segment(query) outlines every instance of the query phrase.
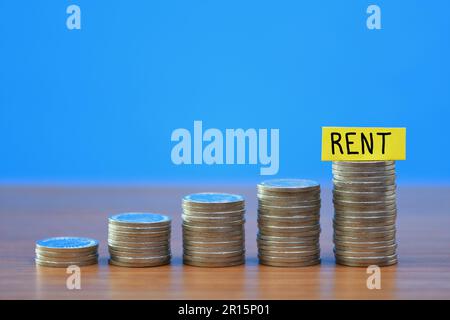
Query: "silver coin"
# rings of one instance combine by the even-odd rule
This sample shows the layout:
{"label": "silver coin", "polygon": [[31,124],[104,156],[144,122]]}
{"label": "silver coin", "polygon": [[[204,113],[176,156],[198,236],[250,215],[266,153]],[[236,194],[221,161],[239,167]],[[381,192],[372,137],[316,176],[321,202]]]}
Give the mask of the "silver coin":
{"label": "silver coin", "polygon": [[285,248],[304,247],[317,247],[319,244],[319,239],[317,238],[310,240],[296,239],[298,240],[286,240],[282,239],[277,241],[275,240],[264,240],[257,238],[257,241],[258,247],[281,247]]}
{"label": "silver coin", "polygon": [[244,225],[245,221],[245,219],[236,220],[232,220],[214,219],[198,221],[196,220],[192,220],[188,218],[183,218],[183,226],[191,227],[196,228],[202,228],[217,227],[221,228],[232,227],[238,227]]}
{"label": "silver coin", "polygon": [[120,232],[114,232],[116,231],[109,230],[108,235],[111,238],[115,238],[113,237],[119,238],[123,238],[136,240],[143,239],[151,239],[166,238],[170,238],[171,234],[171,231],[160,232],[150,233],[134,233],[128,232],[130,233]]}
{"label": "silver coin", "polygon": [[98,241],[93,239],[80,237],[55,237],[36,241],[36,248],[54,252],[76,252],[89,251],[98,248]]}
{"label": "silver coin", "polygon": [[258,208],[257,213],[258,211],[258,215],[270,216],[285,217],[309,216],[315,216],[320,215],[320,209],[315,208],[312,210],[307,210],[309,211],[302,210],[280,209],[274,209]]}
{"label": "silver coin", "polygon": [[260,230],[259,231],[262,235],[269,236],[288,237],[310,238],[316,238],[320,236],[320,229],[316,231],[311,231],[303,232],[305,231],[299,232],[293,232],[295,231],[289,232],[274,232],[270,231]]}
{"label": "silver coin", "polygon": [[81,263],[86,262],[88,262],[98,258],[98,254],[92,254],[75,257],[52,256],[47,256],[37,253],[36,255],[36,259],[43,261],[59,263],[65,263],[72,262],[76,261]]}
{"label": "silver coin", "polygon": [[396,191],[395,189],[391,190],[380,190],[364,191],[350,190],[335,188],[333,189],[333,193],[334,195],[345,196],[354,196],[354,197],[358,196],[372,198],[372,197],[376,197],[391,196],[396,195]]}
{"label": "silver coin", "polygon": [[[109,231],[108,234],[108,238],[121,238],[130,239],[133,241],[138,241],[145,242],[147,238],[149,242],[150,241],[158,241],[158,239],[166,239],[170,238],[171,234],[171,232],[170,231],[154,233],[129,233],[117,232]],[[127,241],[129,240],[124,240]]]}
{"label": "silver coin", "polygon": [[333,198],[338,200],[359,201],[386,201],[388,200],[395,201],[396,197],[395,191],[391,194],[371,193],[373,194],[365,193],[366,194],[359,193],[359,194],[347,192],[348,193],[336,192],[338,191],[333,191]]}
{"label": "silver coin", "polygon": [[382,233],[360,234],[344,235],[338,234],[338,235],[334,233],[333,235],[333,239],[334,243],[355,242],[373,242],[386,241],[395,240],[395,232],[390,232],[392,233]]}
{"label": "silver coin", "polygon": [[296,236],[290,235],[288,236],[266,235],[259,232],[257,236],[257,240],[259,241],[278,242],[301,243],[307,243],[314,242],[318,241],[318,237],[317,235],[311,236]]}
{"label": "silver coin", "polygon": [[245,250],[229,251],[192,251],[187,249],[183,249],[183,254],[191,257],[200,258],[205,258],[224,259],[231,258],[231,259],[237,256],[241,257],[245,254]]}
{"label": "silver coin", "polygon": [[293,202],[299,201],[304,202],[316,202],[321,200],[319,191],[315,193],[282,193],[275,195],[261,193],[257,193],[257,197],[259,201],[263,200],[264,201],[271,201],[278,202],[282,201]]}
{"label": "silver coin", "polygon": [[164,215],[152,213],[140,212],[129,212],[127,213],[123,213],[114,215],[109,218],[109,223],[113,225],[124,226],[130,226],[134,227],[138,226],[145,227],[149,227],[164,226],[170,224],[171,221],[170,217]]}
{"label": "silver coin", "polygon": [[199,262],[208,263],[227,263],[241,261],[246,258],[244,254],[228,257],[218,257],[214,256],[204,257],[194,256],[183,254],[183,261]]}
{"label": "silver coin", "polygon": [[301,258],[320,255],[320,248],[312,248],[311,250],[299,251],[282,251],[270,249],[264,249],[260,248],[257,253],[261,256],[263,256],[286,258]]}
{"label": "silver coin", "polygon": [[183,245],[183,251],[188,254],[192,253],[193,252],[212,253],[219,252],[241,252],[245,251],[245,245],[243,242],[241,245],[229,246],[224,246],[206,247],[187,245]]}
{"label": "silver coin", "polygon": [[114,252],[118,254],[122,254],[120,253],[126,254],[130,253],[141,254],[147,254],[155,252],[164,251],[170,251],[171,248],[169,243],[167,242],[166,244],[162,245],[156,245],[154,246],[141,248],[137,247],[124,247],[110,246],[109,244],[108,248],[109,252]]}
{"label": "silver coin", "polygon": [[153,256],[139,257],[140,256],[135,257],[125,256],[111,255],[111,259],[117,262],[133,263],[140,264],[144,263],[161,262],[168,260],[171,256],[166,254],[166,255],[157,256]]}
{"label": "silver coin", "polygon": [[334,188],[350,189],[354,189],[362,191],[365,190],[369,190],[369,191],[378,189],[381,190],[391,189],[395,189],[396,187],[395,181],[389,181],[385,180],[381,181],[350,181],[347,179],[342,180],[333,178],[333,182]]}
{"label": "silver coin", "polygon": [[245,258],[244,258],[237,260],[233,261],[219,262],[210,262],[191,260],[187,259],[183,259],[183,263],[187,265],[198,267],[218,268],[227,267],[231,267],[241,265],[245,263]]}
{"label": "silver coin", "polygon": [[265,260],[262,258],[260,258],[259,261],[260,264],[272,267],[285,267],[289,268],[298,267],[304,267],[313,266],[321,263],[320,259],[314,259],[309,261],[291,262],[281,262],[270,260]]}
{"label": "silver coin", "polygon": [[275,212],[272,212],[258,211],[258,218],[261,218],[262,220],[271,221],[285,222],[298,221],[299,223],[303,222],[312,221],[319,221],[320,219],[320,211],[318,211],[314,213],[292,213],[287,215],[283,214],[279,214]]}
{"label": "silver coin", "polygon": [[50,251],[40,248],[36,248],[35,251],[36,255],[39,255],[51,258],[56,258],[60,257],[65,258],[74,258],[92,255],[97,254],[98,250],[97,251],[97,247],[93,247],[93,248],[89,250],[79,251],[74,251],[76,252],[70,251]]}
{"label": "silver coin", "polygon": [[395,225],[395,218],[391,221],[387,221],[389,220],[375,222],[373,221],[369,223],[367,222],[361,222],[349,221],[351,222],[339,220],[334,219],[334,224],[340,226],[348,228],[372,227],[386,227]]}
{"label": "silver coin", "polygon": [[88,261],[75,261],[77,260],[70,262],[55,262],[46,260],[36,259],[35,260],[36,265],[41,266],[47,267],[62,268],[66,268],[72,265],[75,265],[80,267],[82,266],[86,266],[95,264],[99,263],[97,259],[95,259]]}
{"label": "silver coin", "polygon": [[245,235],[241,235],[237,236],[228,237],[224,236],[222,237],[212,236],[196,236],[198,237],[190,236],[183,236],[183,243],[196,242],[203,242],[207,243],[209,242],[216,243],[230,241],[237,241],[241,242],[245,240]]}
{"label": "silver coin", "polygon": [[355,256],[351,256],[336,254],[335,252],[335,257],[341,259],[357,261],[372,261],[374,262],[380,260],[388,260],[396,258],[396,254],[390,255],[382,255],[367,257]]}
{"label": "silver coin", "polygon": [[370,240],[363,241],[359,240],[349,240],[339,241],[335,243],[336,246],[355,247],[368,248],[383,247],[393,245],[397,244],[396,243],[395,238],[392,239]]}
{"label": "silver coin", "polygon": [[258,184],[258,188],[269,190],[273,190],[287,192],[299,192],[315,190],[320,189],[320,185],[316,182],[311,180],[301,179],[273,179],[271,180],[267,180],[262,182]]}
{"label": "silver coin", "polygon": [[320,255],[316,253],[316,255],[305,256],[287,257],[282,257],[263,255],[258,255],[258,259],[261,261],[272,261],[282,263],[292,263],[299,262],[316,261],[320,259]]}
{"label": "silver coin", "polygon": [[143,252],[123,251],[109,250],[109,253],[111,257],[120,257],[139,258],[143,258],[147,257],[147,258],[151,257],[166,256],[171,254],[171,250],[165,250],[153,251]]}
{"label": "silver coin", "polygon": [[344,250],[340,248],[334,248],[334,253],[342,257],[348,256],[353,257],[364,257],[383,256],[387,256],[391,255],[396,254],[396,248],[376,249],[378,250],[366,249],[362,250],[361,248],[358,250]]}
{"label": "silver coin", "polygon": [[144,262],[139,263],[135,262],[115,261],[117,260],[110,259],[109,262],[112,265],[123,267],[139,268],[150,267],[154,267],[166,265],[170,263],[170,258],[169,258],[165,260],[159,260]]}
{"label": "silver coin", "polygon": [[117,232],[130,233],[151,233],[166,232],[171,230],[171,226],[169,225],[160,225],[152,227],[142,227],[134,226],[136,227],[128,226],[121,226],[109,223],[108,228],[108,230]]}
{"label": "silver coin", "polygon": [[396,230],[395,225],[379,226],[357,226],[359,227],[353,226],[346,226],[338,224],[335,221],[333,225],[336,231],[339,231],[349,233],[370,233],[385,232],[392,231]]}
{"label": "silver coin", "polygon": [[391,204],[381,204],[359,203],[351,203],[345,202],[345,204],[341,202],[333,201],[334,203],[335,211],[353,211],[364,212],[385,211],[389,211],[396,210],[396,205],[395,203]]}
{"label": "silver coin", "polygon": [[272,227],[270,226],[277,227],[291,227],[295,226],[300,227],[309,227],[317,225],[319,223],[319,219],[311,220],[307,220],[281,221],[273,221],[266,219],[262,219],[258,218],[257,222],[259,227]]}
{"label": "silver coin", "polygon": [[306,226],[296,226],[298,225],[292,226],[273,226],[275,225],[267,226],[260,226],[260,230],[276,231],[285,232],[301,232],[316,231],[320,230],[320,223],[310,225]]}
{"label": "silver coin", "polygon": [[245,211],[235,213],[225,214],[219,213],[219,214],[214,212],[214,213],[209,212],[204,214],[192,214],[192,213],[188,211],[184,211],[182,215],[183,219],[188,219],[201,221],[202,220],[208,220],[212,219],[221,220],[219,219],[228,220],[232,219],[237,220],[241,220],[245,218]]}
{"label": "silver coin", "polygon": [[395,250],[397,249],[397,245],[398,244],[394,243],[387,245],[370,245],[366,246],[360,245],[350,245],[345,243],[343,244],[336,244],[335,247],[336,250],[346,251],[359,252],[363,252],[367,251],[374,252],[381,252],[391,250]]}
{"label": "silver coin", "polygon": [[108,245],[115,248],[121,248],[125,249],[130,248],[138,248],[142,249],[156,247],[165,244],[169,243],[169,241],[165,241],[149,242],[132,242],[116,241],[108,240]]}
{"label": "silver coin", "polygon": [[334,177],[335,175],[349,178],[351,180],[355,178],[356,179],[373,178],[377,178],[387,176],[391,176],[389,177],[395,176],[396,172],[396,170],[395,169],[387,170],[386,169],[380,170],[349,170],[337,169],[333,168],[332,173]]}
{"label": "silver coin", "polygon": [[364,211],[356,209],[340,209],[336,210],[335,208],[335,217],[345,218],[350,217],[365,218],[373,217],[371,218],[376,217],[380,218],[390,216],[395,216],[397,215],[397,211],[396,209],[369,211]]}
{"label": "silver coin", "polygon": [[345,166],[352,167],[352,166],[359,167],[376,167],[391,166],[395,165],[395,161],[388,160],[386,161],[333,161],[332,164],[335,165]]}
{"label": "silver coin", "polygon": [[244,199],[242,196],[233,194],[223,193],[197,193],[188,195],[183,198],[183,203],[186,203],[190,205],[196,205],[225,204],[244,204]]}
{"label": "silver coin", "polygon": [[191,232],[184,230],[183,231],[183,239],[187,240],[196,241],[231,241],[243,239],[245,235],[244,231],[232,232],[225,233],[223,232],[218,233],[212,232],[201,232],[203,233],[195,232]]}
{"label": "silver coin", "polygon": [[394,163],[394,165],[374,166],[370,167],[358,166],[354,166],[344,165],[336,163],[332,163],[332,170],[344,171],[349,172],[379,172],[395,170],[396,167]]}

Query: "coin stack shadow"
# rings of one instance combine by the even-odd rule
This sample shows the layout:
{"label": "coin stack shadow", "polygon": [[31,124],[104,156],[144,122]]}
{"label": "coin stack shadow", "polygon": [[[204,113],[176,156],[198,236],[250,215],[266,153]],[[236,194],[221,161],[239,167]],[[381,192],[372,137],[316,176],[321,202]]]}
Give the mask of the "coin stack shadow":
{"label": "coin stack shadow", "polygon": [[164,265],[170,263],[171,255],[170,241],[171,229],[171,220],[168,216],[150,213],[124,213],[113,216],[109,218],[108,245],[110,256],[110,264],[125,267],[150,267]]}
{"label": "coin stack shadow", "polygon": [[257,236],[258,252],[260,264],[279,267],[298,267],[314,265],[320,263],[320,246],[319,242],[320,232],[320,208],[321,204],[320,191],[320,185],[314,181],[297,179],[278,179],[261,182],[258,186],[258,224],[259,232]]}
{"label": "coin stack shadow", "polygon": [[334,190],[333,188],[334,218],[333,224],[334,230],[334,250],[336,262],[343,265],[365,267],[370,265],[385,266],[397,263],[396,245],[396,228],[395,224],[397,212],[396,203],[395,161],[360,161],[358,162],[333,162],[332,166]]}
{"label": "coin stack shadow", "polygon": [[98,263],[98,241],[89,238],[67,237],[58,237],[41,240],[36,242],[36,258],[35,260],[37,265],[49,267],[67,267],[72,265],[81,266],[96,264]]}
{"label": "coin stack shadow", "polygon": [[245,234],[244,230],[245,218],[245,202],[243,196],[223,193],[199,193],[190,195],[184,197],[182,201],[183,214],[182,216],[183,222],[182,226],[183,236],[183,262],[188,265],[203,267],[226,267],[240,265],[245,262]]}

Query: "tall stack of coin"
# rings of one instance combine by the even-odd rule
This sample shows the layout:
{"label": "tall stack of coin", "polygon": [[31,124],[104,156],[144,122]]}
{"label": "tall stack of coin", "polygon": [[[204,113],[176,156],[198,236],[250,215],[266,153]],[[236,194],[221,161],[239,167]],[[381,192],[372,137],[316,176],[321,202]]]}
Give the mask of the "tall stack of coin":
{"label": "tall stack of coin", "polygon": [[112,216],[109,219],[109,223],[108,244],[110,256],[110,264],[125,267],[148,267],[164,265],[169,263],[171,258],[170,240],[171,230],[171,219],[164,215],[149,213],[125,213]]}
{"label": "tall stack of coin", "polygon": [[320,232],[320,209],[321,205],[320,190],[320,185],[315,181],[296,179],[277,179],[263,182],[257,185],[258,193],[258,222],[259,232],[257,238],[259,260],[261,264],[280,267],[297,267],[314,265],[320,263],[320,246],[319,242]]}
{"label": "tall stack of coin", "polygon": [[219,193],[199,193],[186,196],[182,199],[183,217],[183,260],[185,264],[202,267],[223,267],[239,265],[245,263],[245,235],[244,231],[245,215],[245,205],[244,198],[238,195]]}
{"label": "tall stack of coin", "polygon": [[360,161],[358,162],[333,162],[332,166],[334,187],[333,194],[333,199],[335,211],[334,220],[334,238],[336,262],[343,265],[352,266],[367,266],[372,265],[385,266],[397,263],[396,244],[396,198],[395,161]]}
{"label": "tall stack of coin", "polygon": [[96,264],[98,261],[98,241],[89,238],[69,237],[57,237],[36,241],[36,258],[35,260],[37,265],[51,267],[67,267],[72,265],[81,266]]}

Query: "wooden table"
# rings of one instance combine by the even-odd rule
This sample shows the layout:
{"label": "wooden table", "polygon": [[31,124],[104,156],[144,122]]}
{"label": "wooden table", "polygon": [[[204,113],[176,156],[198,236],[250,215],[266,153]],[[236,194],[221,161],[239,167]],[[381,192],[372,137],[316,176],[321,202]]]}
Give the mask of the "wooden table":
{"label": "wooden table", "polygon": [[[183,186],[171,187],[14,187],[2,186],[0,192],[0,299],[247,299],[404,299],[427,298],[450,299],[450,187],[423,188],[400,187],[398,194],[399,215],[398,222],[399,265],[382,268],[382,290],[369,290],[366,286],[367,275],[365,268],[354,268],[335,265],[332,250],[332,232],[331,221],[333,213],[330,190],[322,190],[322,265],[303,268],[277,268],[258,265],[256,257],[256,192],[254,186],[196,187]],[[243,194],[247,200],[247,221],[246,225],[247,261],[245,266],[215,269],[199,268],[182,265],[181,220],[180,198],[185,194],[199,191],[223,191]],[[107,260],[107,216],[124,211],[153,211],[170,215],[173,219],[173,235],[172,244],[173,260],[171,265],[152,268],[134,269],[109,266]],[[92,237],[100,240],[100,264],[82,268],[81,290],[67,290],[66,285],[67,274],[64,269],[37,267],[34,263],[35,240],[58,235],[71,235]]]}

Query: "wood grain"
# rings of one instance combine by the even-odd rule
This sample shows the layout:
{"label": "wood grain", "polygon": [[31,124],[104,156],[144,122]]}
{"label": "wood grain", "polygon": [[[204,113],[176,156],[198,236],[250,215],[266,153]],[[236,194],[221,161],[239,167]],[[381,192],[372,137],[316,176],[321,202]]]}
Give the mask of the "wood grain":
{"label": "wood grain", "polygon": [[[321,238],[322,262],[320,266],[301,268],[272,268],[258,265],[256,257],[256,191],[254,186],[227,186],[220,188],[216,186],[178,187],[37,187],[1,186],[0,191],[0,299],[242,299],[450,299],[450,187],[425,188],[400,187],[398,199],[399,209],[398,223],[399,265],[382,268],[382,290],[367,290],[366,285],[367,274],[365,268],[352,268],[335,265],[332,250],[332,220],[331,190],[324,190],[322,194],[322,233]],[[247,221],[246,225],[247,261],[245,266],[215,269],[199,268],[181,265],[181,216],[180,200],[183,195],[198,191],[223,191],[243,194],[247,200]],[[174,258],[171,265],[153,268],[133,269],[109,266],[107,262],[107,216],[124,211],[148,211],[165,213],[173,217],[173,229],[172,250]],[[37,239],[59,235],[91,236],[101,241],[99,265],[82,268],[82,290],[66,290],[66,270],[34,266],[34,243]]]}

